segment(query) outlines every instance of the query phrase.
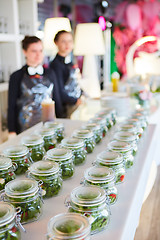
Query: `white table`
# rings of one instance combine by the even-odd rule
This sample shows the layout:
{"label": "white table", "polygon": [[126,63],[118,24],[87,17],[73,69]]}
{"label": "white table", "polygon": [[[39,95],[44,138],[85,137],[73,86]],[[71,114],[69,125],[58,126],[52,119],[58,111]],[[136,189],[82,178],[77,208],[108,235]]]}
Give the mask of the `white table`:
{"label": "white table", "polygon": [[[138,153],[135,159],[135,163],[132,169],[128,171],[126,175],[125,182],[122,184],[117,185],[119,195],[117,203],[111,207],[111,212],[112,212],[110,224],[106,230],[95,235],[91,236],[91,240],[133,240],[136,229],[138,222],[144,194],[149,173],[150,168],[154,154],[156,138],[156,125],[149,125],[147,130],[141,140]],[[81,166],[76,167],[74,176],[70,179],[63,182],[63,188],[59,195],[50,199],[44,200],[44,208],[43,213],[41,217],[38,221],[24,225],[28,233],[22,233],[22,240],[41,240],[46,239],[45,235],[47,232],[47,225],[50,218],[57,214],[68,211],[64,204],[66,196],[70,194],[71,190],[79,185],[80,181],[83,176],[83,173],[85,169],[92,166],[92,162],[96,159],[96,155],[100,152],[106,149],[107,143],[112,137],[108,136],[103,139],[102,143],[96,146],[93,153],[87,155],[87,159],[85,164]],[[65,123],[66,135],[70,136],[74,129],[78,128],[84,123],[80,121],[61,120]],[[39,126],[36,126],[30,129],[16,137],[16,139],[11,140],[1,145],[0,146],[0,150],[9,145],[19,141],[22,135],[26,135],[30,133]]]}

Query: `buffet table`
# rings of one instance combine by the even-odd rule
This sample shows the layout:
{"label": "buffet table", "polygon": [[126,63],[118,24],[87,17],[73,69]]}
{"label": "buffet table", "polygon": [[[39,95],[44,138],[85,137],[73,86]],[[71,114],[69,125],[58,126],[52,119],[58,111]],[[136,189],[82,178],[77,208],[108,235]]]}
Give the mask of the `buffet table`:
{"label": "buffet table", "polygon": [[[119,193],[117,203],[111,207],[111,219],[109,225],[107,229],[95,235],[91,236],[91,240],[133,240],[135,232],[137,227],[147,181],[151,165],[154,158],[154,154],[156,141],[157,136],[156,125],[150,124],[147,129],[139,143],[139,148],[138,153],[135,159],[135,163],[132,169],[128,170],[126,175],[125,182],[122,184],[116,185]],[[58,196],[45,200],[44,201],[44,206],[43,213],[39,220],[25,225],[24,226],[27,232],[22,234],[22,240],[46,240],[47,226],[49,219],[55,215],[60,213],[67,212],[67,209],[64,204],[65,198],[70,194],[71,190],[79,185],[82,178],[85,169],[92,166],[92,162],[96,159],[96,155],[100,152],[106,149],[108,141],[110,140],[113,135],[114,127],[110,132],[94,150],[93,154],[88,154],[85,164],[81,166],[76,166],[74,175],[71,179],[63,181],[63,187],[61,191]],[[82,121],[68,120],[62,120],[58,120],[64,123],[66,136],[70,136],[74,130],[79,128],[83,123]],[[13,144],[18,144],[22,136],[28,135],[41,126],[41,123],[37,125],[19,135],[13,139],[6,142],[0,145],[0,152],[3,148]]]}

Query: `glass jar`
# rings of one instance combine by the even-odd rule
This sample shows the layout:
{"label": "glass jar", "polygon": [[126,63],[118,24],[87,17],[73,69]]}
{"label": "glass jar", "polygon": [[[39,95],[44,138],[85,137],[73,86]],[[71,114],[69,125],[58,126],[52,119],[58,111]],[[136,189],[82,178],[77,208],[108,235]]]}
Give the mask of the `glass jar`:
{"label": "glass jar", "polygon": [[51,128],[43,127],[35,132],[37,133],[35,134],[39,134],[43,137],[44,143],[44,147],[47,152],[48,150],[56,147],[56,142],[57,144],[56,137],[56,133],[55,129]]}
{"label": "glass jar", "polygon": [[29,177],[38,181],[42,180],[43,182],[41,186],[43,190],[42,193],[43,198],[48,198],[54,196],[58,194],[62,186],[62,180],[60,175],[59,166],[57,163],[49,161],[43,161],[43,160],[32,164],[29,168],[28,175]]}
{"label": "glass jar", "polygon": [[99,166],[104,166],[112,169],[115,173],[116,179],[116,183],[122,183],[124,181],[125,175],[125,168],[123,160],[123,158],[122,154],[116,152],[112,152],[108,150],[107,151],[103,151],[97,155],[97,158],[95,164]]}
{"label": "glass jar", "polygon": [[138,146],[137,148],[138,137],[137,135],[131,132],[126,132],[120,131],[122,132],[116,132],[114,136],[114,139],[118,141],[122,141],[127,142],[133,147],[133,150],[132,155],[135,156],[137,152]]}
{"label": "glass jar", "polygon": [[44,144],[43,138],[39,135],[31,135],[29,136],[24,136],[21,141],[24,146],[28,147],[32,161],[36,162],[37,161],[42,160],[45,153]]}
{"label": "glass jar", "polygon": [[46,153],[45,160],[53,161],[58,163],[60,167],[62,176],[62,179],[67,179],[73,176],[74,172],[74,158],[71,150],[70,150],[63,148],[55,148],[50,150]]}
{"label": "glass jar", "polygon": [[55,129],[56,133],[57,142],[61,142],[61,141],[64,137],[64,127],[63,123],[57,122],[47,122],[43,125],[47,127],[47,128],[51,128]]}
{"label": "glass jar", "polygon": [[21,221],[22,223],[26,223],[31,222],[37,220],[40,216],[42,212],[42,202],[41,189],[40,184],[37,183],[37,181],[29,179],[17,180],[18,179],[8,182],[5,186],[4,194],[0,195],[3,200],[8,202],[12,204],[15,208],[20,207],[21,211]]}
{"label": "glass jar", "polygon": [[102,136],[105,137],[108,131],[108,128],[106,126],[106,120],[104,118],[98,117],[96,117],[91,119],[87,122],[92,123],[96,123],[100,125],[101,126]]}
{"label": "glass jar", "polygon": [[105,190],[99,187],[95,186],[80,186],[72,190],[70,197],[70,201],[66,202],[66,203],[69,207],[69,212],[74,212],[79,213],[87,217],[91,226],[91,233],[93,234],[102,230],[106,228],[108,224],[110,219],[110,215],[106,200],[106,194]]}
{"label": "glass jar", "polygon": [[143,129],[139,128],[136,128],[138,127],[132,124],[126,123],[122,125],[121,125],[118,130],[120,131],[124,131],[131,132],[135,134],[140,138],[143,132]]}
{"label": "glass jar", "polygon": [[139,139],[143,133],[144,130],[143,130],[141,122],[137,119],[135,118],[130,118],[126,120],[125,124],[128,124],[133,125],[137,127],[137,130],[139,134]]}
{"label": "glass jar", "polygon": [[0,239],[3,240],[12,240],[10,239],[16,240],[20,240],[21,238],[21,234],[18,226],[19,222],[20,222],[19,217],[15,210],[15,209],[11,204],[7,203],[2,203],[1,201],[0,206]]}
{"label": "glass jar", "polygon": [[114,171],[111,168],[94,166],[93,167],[86,169],[84,173],[84,184],[87,185],[93,185],[98,186],[103,188],[106,192],[107,199],[108,199],[110,204],[114,204],[117,201],[118,193],[117,189],[115,185],[115,175]]}
{"label": "glass jar", "polygon": [[70,137],[72,138],[66,138],[61,141],[61,146],[68,149],[72,150],[72,152],[74,156],[74,164],[77,165],[84,163],[84,162],[86,158],[86,154],[84,142],[83,140],[74,138]]}
{"label": "glass jar", "polygon": [[87,218],[86,217],[76,213],[64,213],[57,215],[50,219],[49,223],[48,224],[48,230],[47,239],[50,240],[70,240],[68,239],[77,240],[90,240],[90,225]]}
{"label": "glass jar", "polygon": [[16,176],[15,175],[14,171],[16,170],[17,166],[15,163],[12,163],[12,160],[9,158],[2,156],[0,156],[0,190],[4,189],[6,183],[7,183],[12,180],[14,180]]}
{"label": "glass jar", "polygon": [[148,120],[147,116],[146,116],[141,113],[137,113],[139,112],[132,114],[132,116],[134,119],[138,119],[140,122],[141,126],[143,129],[144,130],[145,130],[148,124]]}
{"label": "glass jar", "polygon": [[111,118],[114,125],[116,124],[117,118],[117,114],[115,109],[111,108],[106,108],[102,110],[102,112],[108,114],[106,113],[111,114]]}
{"label": "glass jar", "polygon": [[122,141],[118,141],[114,140],[115,141],[111,141],[108,145],[108,148],[109,150],[114,152],[121,153],[123,156],[124,161],[125,165],[126,170],[127,169],[133,166],[133,162],[134,158],[132,154],[133,150],[133,149],[132,145],[127,142]]}
{"label": "glass jar", "polygon": [[112,129],[111,128],[113,125],[112,117],[111,113],[107,113],[102,111],[102,112],[96,114],[96,117],[100,117],[105,119],[106,121],[106,126],[108,129]]}
{"label": "glass jar", "polygon": [[141,108],[139,108],[135,110],[134,113],[139,113],[146,117],[146,118],[148,122],[149,111],[147,109]]}
{"label": "glass jar", "polygon": [[100,143],[100,142],[102,139],[102,130],[100,125],[95,123],[89,123],[85,124],[83,127],[82,125],[82,129],[90,130],[93,131],[95,142],[96,144]]}
{"label": "glass jar", "polygon": [[83,139],[85,144],[85,149],[87,152],[88,153],[92,153],[95,147],[95,144],[94,135],[92,131],[83,129],[78,129],[80,130],[75,130],[73,133],[73,137],[80,139]]}
{"label": "glass jar", "polygon": [[19,145],[12,146],[8,147],[5,149],[3,151],[4,156],[9,157],[12,161],[12,162],[17,164],[17,169],[15,170],[15,174],[18,175],[25,173],[30,165],[32,161],[29,155],[29,151],[27,147]]}

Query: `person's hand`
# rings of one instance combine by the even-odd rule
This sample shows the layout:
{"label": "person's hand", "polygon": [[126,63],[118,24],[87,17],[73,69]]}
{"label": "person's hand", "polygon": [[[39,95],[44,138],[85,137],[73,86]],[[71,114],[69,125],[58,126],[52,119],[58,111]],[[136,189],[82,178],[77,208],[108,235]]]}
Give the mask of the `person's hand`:
{"label": "person's hand", "polygon": [[17,135],[16,132],[9,132],[9,137],[7,138],[11,139],[15,137]]}
{"label": "person's hand", "polygon": [[82,102],[81,98],[79,98],[76,103],[77,106],[79,106]]}

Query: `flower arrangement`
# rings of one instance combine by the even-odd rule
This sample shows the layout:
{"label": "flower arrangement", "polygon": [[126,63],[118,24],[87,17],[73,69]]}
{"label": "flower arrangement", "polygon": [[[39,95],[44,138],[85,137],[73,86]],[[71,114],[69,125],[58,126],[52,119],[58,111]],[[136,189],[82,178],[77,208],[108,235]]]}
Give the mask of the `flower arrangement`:
{"label": "flower arrangement", "polygon": [[152,94],[149,90],[145,89],[143,90],[141,90],[132,94],[132,96],[136,98],[138,100],[139,104],[143,106],[147,104],[148,104],[149,100],[152,98]]}
{"label": "flower arrangement", "polygon": [[[150,35],[155,36],[160,36],[160,18],[159,14],[160,10],[160,1],[156,0],[136,0],[131,2],[127,1],[124,1],[117,6],[116,11],[115,18],[114,16],[115,28],[113,34],[116,44],[115,56],[115,60],[120,73],[124,76],[126,73],[126,55],[130,46],[138,39],[144,36]],[[138,56],[138,50],[139,51],[154,52],[157,50],[157,42],[153,42],[151,43],[147,43],[138,48],[137,52],[136,52],[134,57]]]}

